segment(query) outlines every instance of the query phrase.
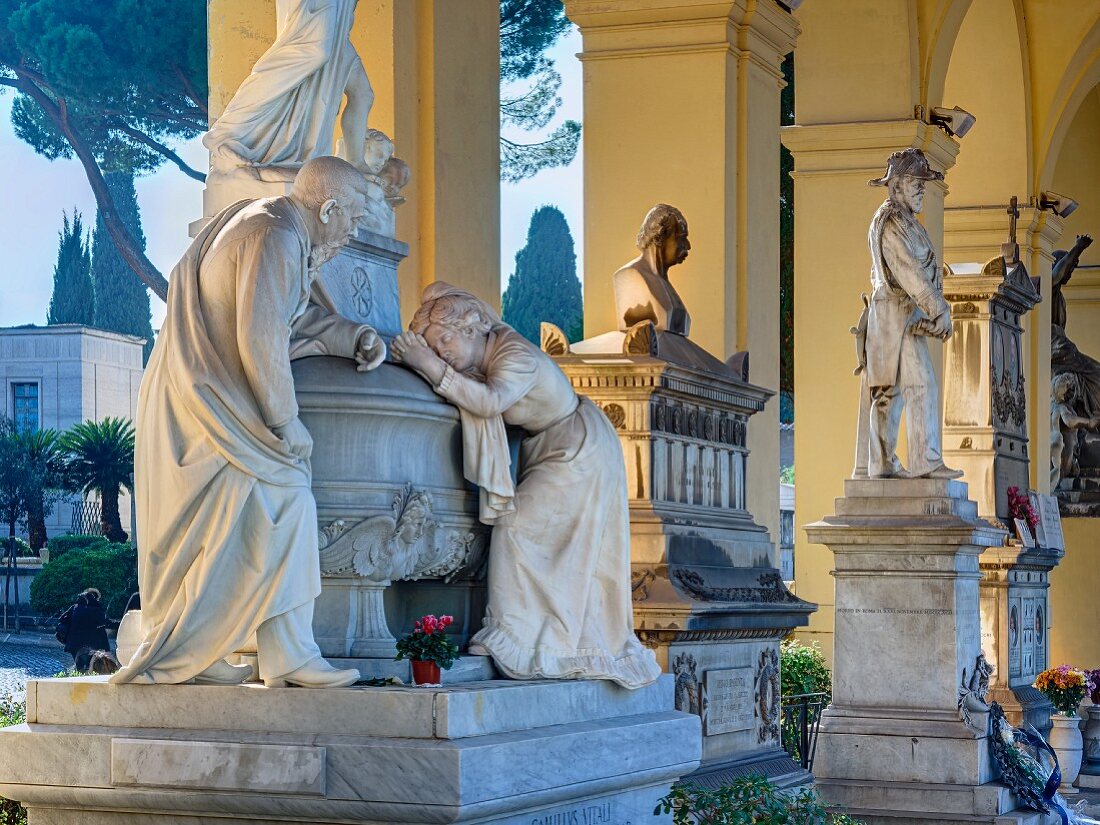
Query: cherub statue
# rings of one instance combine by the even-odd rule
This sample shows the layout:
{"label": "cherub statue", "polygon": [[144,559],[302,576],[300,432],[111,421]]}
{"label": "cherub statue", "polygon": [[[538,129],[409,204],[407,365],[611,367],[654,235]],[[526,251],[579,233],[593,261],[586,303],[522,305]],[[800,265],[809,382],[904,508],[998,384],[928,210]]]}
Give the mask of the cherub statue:
{"label": "cherub statue", "polygon": [[1053,376],[1051,388],[1051,489],[1056,488],[1061,479],[1078,474],[1077,458],[1079,450],[1079,430],[1096,431],[1100,426],[1100,417],[1087,417],[1079,415],[1075,408],[1079,400],[1078,379],[1073,373],[1061,373]]}

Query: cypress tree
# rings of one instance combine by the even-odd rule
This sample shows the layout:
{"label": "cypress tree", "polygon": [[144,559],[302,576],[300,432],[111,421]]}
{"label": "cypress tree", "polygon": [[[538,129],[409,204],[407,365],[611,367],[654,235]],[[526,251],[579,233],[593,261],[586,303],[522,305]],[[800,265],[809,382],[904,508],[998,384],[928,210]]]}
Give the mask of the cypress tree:
{"label": "cypress tree", "polygon": [[55,266],[53,291],[48,311],[47,324],[77,324],[92,326],[94,322],[94,294],[91,272],[90,250],[80,213],[74,209],[71,224],[67,214],[63,214],[63,226],[59,234],[59,245],[57,262]]}
{"label": "cypress tree", "polygon": [[526,244],[515,256],[516,265],[502,300],[503,320],[532,342],[540,343],[540,322],[547,321],[560,327],[573,342],[582,336],[583,306],[580,281],[577,276],[574,244],[566,219],[560,210],[552,206],[543,206],[534,212],[529,227]]}
{"label": "cypress tree", "polygon": [[[91,249],[91,269],[95,295],[95,326],[101,329],[146,338],[144,356],[147,360],[153,344],[150,301],[147,288],[137,279],[118,251],[101,218],[98,214]],[[105,180],[123,220],[141,248],[145,249],[145,240],[141,227],[133,171],[127,170],[106,172]]]}

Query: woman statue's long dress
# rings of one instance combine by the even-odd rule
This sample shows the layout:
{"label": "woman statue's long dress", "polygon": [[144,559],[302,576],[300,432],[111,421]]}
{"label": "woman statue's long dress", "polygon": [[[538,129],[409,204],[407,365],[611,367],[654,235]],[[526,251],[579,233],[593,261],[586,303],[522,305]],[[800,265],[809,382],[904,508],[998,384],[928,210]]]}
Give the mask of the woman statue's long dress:
{"label": "woman statue's long dress", "polygon": [[[416,319],[430,319],[432,305],[440,299],[457,303],[460,314],[468,317],[471,307],[485,319],[484,346],[484,360],[464,374],[447,366],[434,389],[462,411],[465,475],[482,488],[482,521],[493,524],[489,563],[489,602],[484,627],[472,640],[470,649],[487,651],[500,669],[512,678],[562,678],[607,679],[632,689],[652,683],[661,674],[653,653],[642,646],[634,635],[630,580],[629,526],[624,459],[617,433],[602,412],[587,398],[577,396],[567,378],[549,357],[500,320],[488,306],[469,293],[438,281],[425,289],[424,306]],[[521,476],[512,489],[505,424],[526,430],[521,450]],[[424,333],[428,325],[413,321],[414,333]],[[465,334],[443,322],[447,334]]]}
{"label": "woman statue's long dress", "polygon": [[362,168],[364,142],[373,94],[362,63],[349,38],[357,0],[276,0],[277,36],[270,48],[261,56],[202,142],[212,152],[212,171],[226,173],[243,166],[264,180],[291,180],[306,160],[332,153],[335,124],[345,93],[349,100],[341,121],[348,161]]}

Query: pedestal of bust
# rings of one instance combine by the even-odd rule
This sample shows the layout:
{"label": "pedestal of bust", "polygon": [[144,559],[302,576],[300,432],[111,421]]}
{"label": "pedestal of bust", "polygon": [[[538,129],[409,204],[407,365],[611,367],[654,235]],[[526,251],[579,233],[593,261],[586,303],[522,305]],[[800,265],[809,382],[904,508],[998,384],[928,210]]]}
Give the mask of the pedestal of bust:
{"label": "pedestal of bust", "polygon": [[1008,791],[997,782],[987,740],[988,714],[972,713],[969,725],[960,710],[960,688],[968,686],[982,650],[979,602],[979,559],[984,549],[1002,545],[1005,532],[980,519],[963,482],[936,479],[878,480],[846,480],[844,497],[836,501],[836,513],[806,528],[810,541],[827,545],[835,553],[836,611],[833,701],[821,721],[815,765],[818,788],[826,800],[867,823],[934,822],[995,822],[1016,805]]}
{"label": "pedestal of bust", "polygon": [[689,781],[715,788],[748,774],[764,775],[781,786],[805,785],[813,778],[782,749],[780,726],[779,642],[794,628],[805,625],[816,606],[799,599],[786,588],[775,564],[774,544],[746,507],[748,456],[746,440],[748,417],[761,410],[772,392],[749,383],[682,335],[655,332],[634,351],[622,332],[597,337],[568,348],[543,341],[578,393],[591,397],[618,430],[626,463],[630,518],[634,630],[676,680],[676,708],[702,717],[703,763]]}

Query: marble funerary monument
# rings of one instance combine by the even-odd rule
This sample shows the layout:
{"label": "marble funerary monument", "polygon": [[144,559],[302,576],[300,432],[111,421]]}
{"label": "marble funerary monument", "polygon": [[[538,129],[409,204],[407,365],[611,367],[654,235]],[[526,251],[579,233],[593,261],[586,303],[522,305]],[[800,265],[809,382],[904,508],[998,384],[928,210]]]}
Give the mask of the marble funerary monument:
{"label": "marble funerary monument", "polygon": [[[212,158],[204,221],[193,224],[194,242],[172,274],[167,313],[139,397],[137,486],[141,612],[129,614],[119,642],[124,667],[115,676],[30,682],[27,724],[0,732],[0,794],[23,801],[35,823],[244,822],[462,822],[647,821],[672,782],[698,768],[704,744],[698,708],[677,709],[676,684],[634,633],[627,471],[615,423],[575,388],[550,357],[512,331],[480,298],[437,280],[428,286],[408,332],[400,332],[397,266],[409,249],[393,238],[393,213],[409,174],[386,137],[366,128],[373,92],[349,38],[356,0],[278,0],[278,36],[205,138]],[[774,759],[778,693],[774,621],[765,621],[759,670],[746,660],[725,687],[711,676],[711,734],[733,731],[738,742],[756,738]],[[748,586],[771,594],[770,541],[743,510],[744,422],[731,414],[721,428],[729,479],[723,488],[751,546],[734,549],[748,571],[723,580],[722,561],[699,546],[698,587]],[[351,685],[409,673],[394,657],[394,640],[423,612],[453,613],[455,638],[467,651],[441,687]],[[767,392],[746,386],[729,411],[762,406]],[[343,101],[341,158],[332,156],[334,122]],[[760,700],[743,702],[754,674]]]}

